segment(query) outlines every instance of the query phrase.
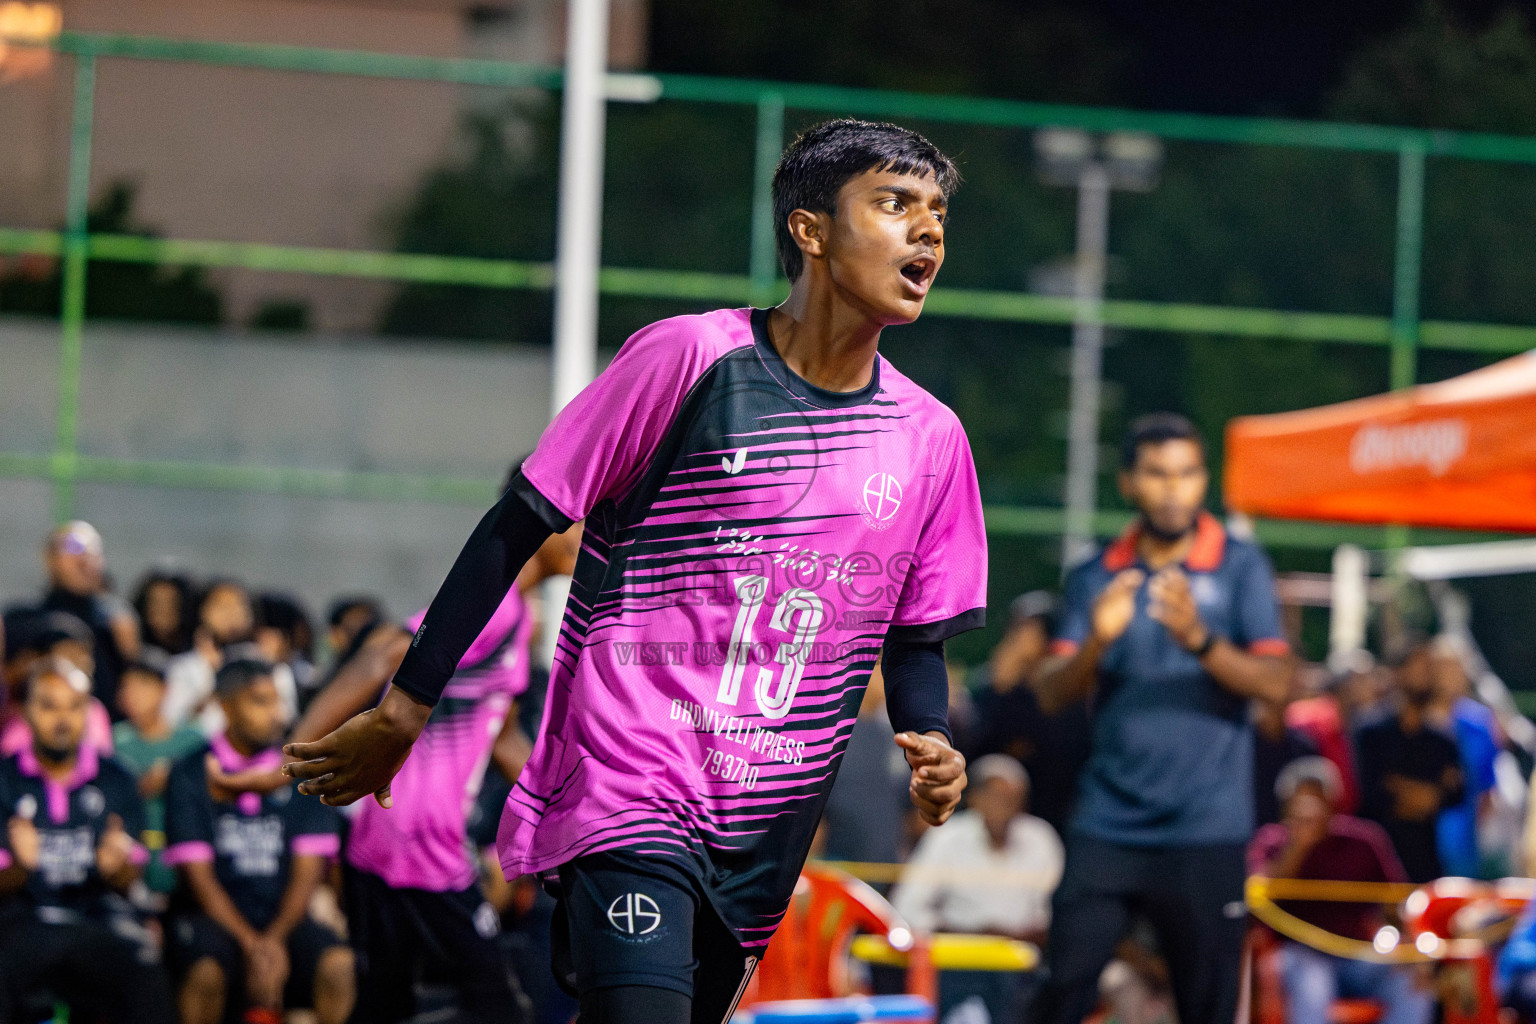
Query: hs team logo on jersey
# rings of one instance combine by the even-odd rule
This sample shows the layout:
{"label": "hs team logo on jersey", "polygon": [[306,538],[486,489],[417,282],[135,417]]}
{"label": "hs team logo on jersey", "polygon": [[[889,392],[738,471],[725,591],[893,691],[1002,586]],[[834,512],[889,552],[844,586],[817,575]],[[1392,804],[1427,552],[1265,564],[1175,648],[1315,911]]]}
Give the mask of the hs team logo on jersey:
{"label": "hs team logo on jersey", "polygon": [[892,525],[902,505],[904,498],[904,490],[900,482],[894,475],[884,472],[874,472],[863,483],[861,513],[865,522],[871,529],[882,531]]}

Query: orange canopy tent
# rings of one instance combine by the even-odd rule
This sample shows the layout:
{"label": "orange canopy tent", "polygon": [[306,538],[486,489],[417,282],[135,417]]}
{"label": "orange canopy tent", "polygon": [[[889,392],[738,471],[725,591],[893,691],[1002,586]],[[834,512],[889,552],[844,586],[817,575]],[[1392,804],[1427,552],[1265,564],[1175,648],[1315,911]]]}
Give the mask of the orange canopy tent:
{"label": "orange canopy tent", "polygon": [[1228,509],[1268,517],[1536,532],[1536,350],[1456,378],[1384,395],[1297,412],[1234,419],[1226,431],[1225,496]]}

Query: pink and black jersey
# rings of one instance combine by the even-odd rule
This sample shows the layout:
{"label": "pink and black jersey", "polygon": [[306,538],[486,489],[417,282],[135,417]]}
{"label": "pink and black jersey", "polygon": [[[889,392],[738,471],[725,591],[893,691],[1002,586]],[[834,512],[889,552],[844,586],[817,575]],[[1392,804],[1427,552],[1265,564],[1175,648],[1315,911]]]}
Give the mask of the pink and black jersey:
{"label": "pink and black jersey", "polygon": [[[287,785],[268,793],[244,792],[232,804],[214,800],[208,786],[207,757],[210,750],[223,770],[232,773],[251,770],[274,771],[282,762],[282,752],[275,746],[248,756],[238,752],[224,733],[211,738],[209,746],[186,755],[172,765],[166,789],[166,848],[162,862],[171,867],[200,862],[212,864],[217,880],[246,921],[254,928],[263,929],[277,917],[291,876],[293,858],[308,856],[333,857],[339,852],[341,819],[337,811]],[[193,911],[195,898],[185,889],[173,896],[172,911]]]}
{"label": "pink and black jersey", "polygon": [[[478,872],[467,837],[467,822],[495,743],[515,699],[526,691],[529,681],[529,644],[534,623],[515,585],[461,660],[424,729],[390,788],[394,806],[386,811],[370,800],[361,802],[351,824],[345,857],[352,866],[379,876],[392,887],[444,891],[460,891],[474,884]],[[425,615],[423,610],[404,624],[413,633]]]}
{"label": "pink and black jersey", "polygon": [[783,914],[884,639],[934,642],[983,623],[987,550],[975,472],[966,436],[953,413],[879,357],[870,384],[856,392],[833,394],[794,375],[767,339],[767,311],[723,310],[659,322],[631,337],[608,369],[556,417],[513,486],[553,529],[586,519],[582,548],[560,636],[545,717],[531,760],[509,796],[497,842],[507,875],[546,872],[582,854],[613,850],[673,860],[693,877],[744,945],[766,944]]}
{"label": "pink and black jersey", "polygon": [[[115,815],[133,841],[132,860],[141,865],[149,861],[148,852],[138,841],[144,826],[143,805],[135,778],[116,762],[99,754],[92,745],[82,744],[72,775],[62,784],[46,775],[31,745],[0,761],[0,819],[29,819],[38,832],[38,863],[21,890],[0,901],[0,918],[15,907],[26,907],[54,923],[81,917],[107,917],[127,908],[97,871],[96,850]],[[0,836],[0,871],[13,865],[12,854]]]}

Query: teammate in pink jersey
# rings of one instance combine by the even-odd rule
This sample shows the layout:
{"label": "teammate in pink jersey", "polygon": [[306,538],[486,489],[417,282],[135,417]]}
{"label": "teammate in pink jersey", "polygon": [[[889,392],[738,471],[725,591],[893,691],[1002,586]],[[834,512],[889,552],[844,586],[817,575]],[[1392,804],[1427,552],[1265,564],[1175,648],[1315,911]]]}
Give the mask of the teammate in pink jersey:
{"label": "teammate in pink jersey", "polygon": [[[364,805],[353,815],[345,849],[345,889],[350,941],[357,953],[360,997],[352,1017],[354,1024],[392,1024],[415,1015],[413,988],[424,966],[455,988],[460,1018],[476,1022],[528,1020],[526,1000],[511,977],[495,939],[499,920],[479,890],[477,861],[468,838],[468,816],[489,765],[515,781],[526,760],[529,742],[512,711],[528,687],[533,619],[522,596],[550,576],[572,573],[579,527],[549,538],[530,560],[458,664],[421,735],[393,783],[397,806]],[[386,622],[375,627],[311,705],[292,733],[297,740],[322,736],[353,715],[379,703],[425,613],[421,611],[402,626]],[[215,781],[228,789],[265,790],[282,775],[222,775]]]}
{"label": "teammate in pink jersey", "polygon": [[679,1024],[727,1020],[785,910],[877,658],[885,669],[890,717],[912,769],[911,799],[932,825],[945,821],[965,788],[964,760],[949,744],[943,640],[984,622],[986,545],[974,464],[958,418],[877,354],[881,330],[916,319],[944,256],[945,214],[959,175],[951,161],[923,137],[898,126],[843,120],[809,129],[786,150],[773,184],[780,259],[792,284],[789,299],[773,310],[723,310],[657,322],[630,338],[608,369],[557,416],[499,504],[480,523],[432,604],[382,704],[316,742],[290,744],[288,772],[329,803],[349,803],[372,793],[383,807],[392,803],[391,783],[458,663],[526,559],[550,533],[586,521],[541,732],[503,813],[497,848],[507,875],[538,873],[557,893],[555,973],[580,996],[582,1024]]}

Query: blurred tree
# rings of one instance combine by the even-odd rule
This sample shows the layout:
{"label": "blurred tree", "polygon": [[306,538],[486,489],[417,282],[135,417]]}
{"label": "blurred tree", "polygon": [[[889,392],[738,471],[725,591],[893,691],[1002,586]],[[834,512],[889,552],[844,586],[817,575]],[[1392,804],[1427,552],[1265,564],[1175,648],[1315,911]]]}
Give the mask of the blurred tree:
{"label": "blurred tree", "polygon": [[[1438,3],[1429,2],[1408,27],[1362,51],[1329,109],[1338,119],[1529,136],[1536,133],[1536,39],[1524,14],[1510,7],[1480,29],[1470,28]],[[1536,266],[1524,255],[1536,230],[1536,167],[1434,159],[1428,164],[1423,303],[1427,317],[1536,324]]]}
{"label": "blurred tree", "polygon": [[957,93],[1073,103],[1109,103],[1117,101],[1117,79],[1126,63],[1127,49],[1111,41],[1099,22],[1075,4],[1054,2],[1026,4],[1011,0],[952,0],[940,6],[924,0],[736,0],[727,4],[712,0],[670,0],[652,7],[651,62],[659,69],[928,92]]}
{"label": "blurred tree", "polygon": [[[1116,252],[1123,256],[1116,291],[1131,297],[1385,315],[1391,310],[1397,162],[1393,156],[1252,147],[1182,146],[1172,146],[1162,183],[1155,193],[1116,199]],[[1473,29],[1433,1],[1400,30],[1369,45],[1354,58],[1327,110],[1332,119],[1529,135],[1536,131],[1536,40],[1525,18],[1512,9]],[[1161,403],[1180,407],[1214,432],[1233,415],[1298,408],[1372,393],[1387,387],[1385,352],[1366,347],[1191,336],[1148,344],[1141,339],[1109,354],[1109,374],[1126,388],[1126,417]],[[1536,324],[1536,269],[1524,254],[1536,229],[1536,168],[1433,158],[1429,164],[1421,306],[1425,317]],[[1420,380],[1441,379],[1492,361],[1476,354],[1426,352],[1420,359]]]}
{"label": "blurred tree", "polygon": [[[174,268],[135,263],[93,261],[88,264],[86,280],[86,315],[90,318],[216,324],[222,320],[222,300],[201,267]],[[0,277],[0,311],[55,316],[61,313],[63,264],[59,259],[43,262],[31,261]],[[155,237],[158,232],[134,222],[133,211],[136,187],[128,181],[114,182],[88,213],[87,226],[89,232]]]}
{"label": "blurred tree", "polygon": [[[551,157],[558,148],[558,107],[548,102],[517,101],[498,112],[479,110],[464,116],[459,156],[428,174],[414,198],[393,216],[397,250],[404,252],[539,261],[552,259],[555,227],[553,212],[557,185],[556,166]],[[384,312],[380,328],[385,334],[541,342],[549,337],[552,309],[547,293],[474,287],[410,284],[402,286]]]}

